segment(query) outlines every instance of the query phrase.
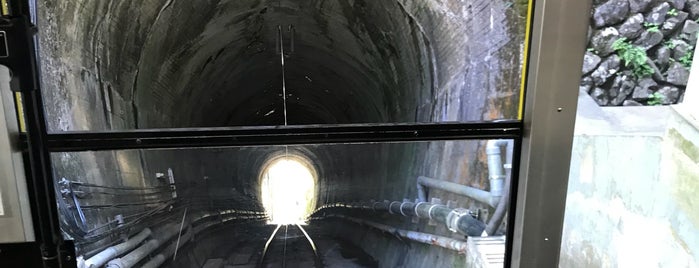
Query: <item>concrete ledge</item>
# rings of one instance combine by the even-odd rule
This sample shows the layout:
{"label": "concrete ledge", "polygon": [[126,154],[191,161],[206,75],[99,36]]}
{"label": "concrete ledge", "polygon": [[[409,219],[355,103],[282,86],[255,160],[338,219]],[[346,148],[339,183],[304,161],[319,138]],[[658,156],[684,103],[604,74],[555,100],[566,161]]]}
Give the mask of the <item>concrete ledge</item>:
{"label": "concrete ledge", "polygon": [[669,117],[673,109],[669,106],[601,107],[586,93],[582,91],[579,93],[578,106],[578,111],[576,119],[575,135],[634,135],[657,136],[663,136],[666,130]]}

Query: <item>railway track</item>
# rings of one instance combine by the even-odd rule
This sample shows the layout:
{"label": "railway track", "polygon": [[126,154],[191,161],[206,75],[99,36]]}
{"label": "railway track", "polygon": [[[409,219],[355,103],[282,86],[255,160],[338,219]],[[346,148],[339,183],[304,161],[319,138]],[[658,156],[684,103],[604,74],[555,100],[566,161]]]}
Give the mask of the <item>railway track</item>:
{"label": "railway track", "polygon": [[319,268],[324,266],[314,243],[304,228],[300,225],[278,225],[272,233],[266,243],[259,260],[258,267],[280,267],[284,268],[307,267],[314,267]]}

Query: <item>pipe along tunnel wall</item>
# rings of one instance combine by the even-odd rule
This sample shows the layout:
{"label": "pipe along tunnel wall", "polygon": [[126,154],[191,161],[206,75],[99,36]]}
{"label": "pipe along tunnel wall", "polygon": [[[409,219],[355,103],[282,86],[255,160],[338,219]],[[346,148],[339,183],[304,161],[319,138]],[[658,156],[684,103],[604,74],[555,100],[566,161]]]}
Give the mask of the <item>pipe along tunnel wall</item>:
{"label": "pipe along tunnel wall", "polygon": [[[282,26],[286,65],[287,111],[289,124],[320,124],[465,121],[516,118],[519,95],[526,4],[521,1],[453,0],[342,1],[230,0],[185,1],[171,0],[133,1],[38,1],[41,70],[49,131],[100,130],[152,128],[283,125],[282,77],[278,51],[278,26]],[[76,216],[73,199],[63,198],[62,222],[67,237],[76,240],[79,253],[87,256],[119,240],[119,235],[134,235],[150,224],[181,221],[185,202],[192,210],[221,209],[261,211],[259,173],[266,161],[287,148],[272,146],[186,150],[141,150],[52,154],[56,179],[114,187],[164,187],[164,191],[145,191],[149,195],[123,194],[125,190],[73,185],[84,210],[83,217]],[[313,164],[318,174],[317,206],[336,202],[416,199],[416,178],[425,176],[489,190],[485,141],[412,143],[313,145],[288,147],[289,153],[303,156]],[[464,256],[446,250],[410,244],[348,222],[340,222],[325,229],[310,228],[310,235],[327,234],[370,254],[381,267],[427,263],[451,265],[463,261]],[[196,241],[225,242],[215,236],[256,240],[248,237],[261,221],[207,231]],[[443,227],[417,223],[390,214],[373,219],[404,229],[414,229],[459,238]],[[176,265],[202,265],[216,247],[194,242],[183,245],[184,255],[193,254],[200,257],[183,257]],[[459,206],[476,211],[490,206],[435,189],[428,195],[458,202]],[[171,168],[177,189],[176,203],[158,203],[171,197],[167,176]],[[169,213],[151,215],[145,212],[161,207]]]}

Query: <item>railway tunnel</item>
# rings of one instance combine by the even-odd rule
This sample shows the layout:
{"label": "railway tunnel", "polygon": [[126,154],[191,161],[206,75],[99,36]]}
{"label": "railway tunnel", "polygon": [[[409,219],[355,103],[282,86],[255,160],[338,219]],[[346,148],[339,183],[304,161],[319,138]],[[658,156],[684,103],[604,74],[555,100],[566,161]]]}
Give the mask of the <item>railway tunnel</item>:
{"label": "railway tunnel", "polygon": [[[147,129],[326,125],[368,124],[439,123],[517,119],[519,103],[527,2],[475,0],[463,1],[218,0],[196,1],[163,0],[141,1],[70,1],[39,1],[36,8],[42,85],[49,132]],[[74,240],[83,267],[254,267],[260,265],[271,267],[389,267],[462,266],[469,260],[465,241],[487,236],[495,241],[503,240],[507,229],[506,205],[510,183],[511,142],[506,140],[437,140],[433,141],[282,145],[208,148],[68,152],[52,154],[61,226],[65,238]]]}

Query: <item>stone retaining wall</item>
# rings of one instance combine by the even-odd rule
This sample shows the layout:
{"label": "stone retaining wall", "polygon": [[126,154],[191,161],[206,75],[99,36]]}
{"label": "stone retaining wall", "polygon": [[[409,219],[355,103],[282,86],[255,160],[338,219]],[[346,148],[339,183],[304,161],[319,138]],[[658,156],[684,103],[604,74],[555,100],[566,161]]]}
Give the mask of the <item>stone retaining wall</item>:
{"label": "stone retaining wall", "polygon": [[690,68],[699,30],[699,0],[595,0],[591,16],[591,23],[588,35],[588,50],[585,54],[581,89],[589,93],[600,106],[627,106],[675,104],[681,102],[686,88]]}

